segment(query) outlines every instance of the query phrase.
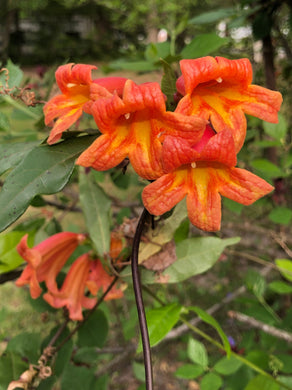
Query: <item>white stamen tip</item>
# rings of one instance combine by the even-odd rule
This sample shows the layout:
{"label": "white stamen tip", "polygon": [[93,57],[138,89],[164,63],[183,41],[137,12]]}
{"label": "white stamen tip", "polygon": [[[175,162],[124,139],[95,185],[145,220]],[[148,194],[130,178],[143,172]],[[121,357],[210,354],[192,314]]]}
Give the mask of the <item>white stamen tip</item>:
{"label": "white stamen tip", "polygon": [[69,88],[71,88],[76,86],[76,84],[72,83],[68,83],[67,86]]}
{"label": "white stamen tip", "polygon": [[196,163],[194,162],[192,162],[191,165],[192,168],[196,168]]}
{"label": "white stamen tip", "polygon": [[220,77],[215,80],[219,83],[220,83],[224,80]]}
{"label": "white stamen tip", "polygon": [[130,117],[130,113],[128,113],[124,115],[124,116],[127,121]]}

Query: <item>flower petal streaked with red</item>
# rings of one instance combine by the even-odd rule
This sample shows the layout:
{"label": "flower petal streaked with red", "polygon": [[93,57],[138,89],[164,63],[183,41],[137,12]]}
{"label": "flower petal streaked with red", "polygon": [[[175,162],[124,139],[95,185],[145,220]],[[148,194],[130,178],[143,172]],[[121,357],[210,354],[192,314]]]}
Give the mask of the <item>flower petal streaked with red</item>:
{"label": "flower petal streaked with red", "polygon": [[204,57],[199,59],[189,60],[182,60],[180,64],[182,72],[182,76],[178,79],[177,84],[178,91],[185,96],[179,102],[176,112],[184,113],[186,115],[197,115],[205,119],[210,120],[216,132],[218,132],[229,129],[233,135],[237,152],[241,149],[246,135],[246,119],[244,114],[253,115],[267,121],[274,123],[278,121],[277,114],[280,108],[282,101],[282,97],[280,93],[255,85],[251,85],[252,79],[252,68],[248,59],[230,60],[220,57]]}
{"label": "flower petal streaked with red", "polygon": [[101,99],[92,105],[91,111],[102,135],[87,149],[81,154],[76,163],[86,167],[92,167],[97,170],[106,170],[118,165],[127,155],[136,172],[142,177],[151,180],[161,176],[163,172],[161,161],[162,143],[164,138],[167,134],[178,135],[182,137],[188,137],[190,133],[198,141],[202,135],[207,121],[198,118],[166,111],[164,96],[157,83],[148,83],[137,86],[133,81],[129,80],[125,83],[122,100],[117,94],[105,99]]}
{"label": "flower petal streaked with red", "polygon": [[154,182],[146,186],[142,194],[143,203],[149,212],[154,215],[161,215],[168,211],[186,196],[187,202],[188,215],[191,222],[200,229],[208,231],[215,231],[220,229],[221,217],[221,195],[245,205],[250,205],[258,199],[272,191],[273,187],[262,179],[251,173],[246,170],[233,167],[229,167],[219,163],[210,163],[198,162],[194,168],[190,165],[181,167],[172,172],[165,175],[158,179]]}
{"label": "flower petal streaked with red", "polygon": [[21,275],[16,282],[16,286],[30,285],[30,291],[32,298],[36,298],[41,294],[42,290],[39,284],[44,281],[48,289],[53,292],[58,290],[56,282],[56,277],[75,249],[86,239],[86,235],[69,232],[61,232],[50,237],[39,244],[32,248],[28,248],[27,241],[28,235],[23,236],[20,242],[17,246],[17,250],[20,255],[28,264],[23,271]]}
{"label": "flower petal streaked with red", "polygon": [[221,195],[243,204],[248,205],[270,192],[274,188],[262,179],[243,169],[235,168],[236,162],[235,144],[231,132],[227,130],[216,134],[212,128],[208,125],[200,141],[193,145],[188,140],[167,136],[163,145],[163,158],[166,174],[159,178],[154,182],[146,186],[142,194],[143,203],[150,213],[154,215],[161,215],[168,211],[186,196],[187,200],[187,208],[190,221],[200,229],[210,231],[220,230],[221,216]]}

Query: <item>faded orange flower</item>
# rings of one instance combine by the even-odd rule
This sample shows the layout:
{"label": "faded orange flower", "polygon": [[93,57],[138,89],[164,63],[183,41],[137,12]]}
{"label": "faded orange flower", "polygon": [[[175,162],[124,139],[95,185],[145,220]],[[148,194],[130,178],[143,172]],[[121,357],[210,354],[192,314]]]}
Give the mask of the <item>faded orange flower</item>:
{"label": "faded orange flower", "polygon": [[86,239],[86,235],[69,232],[62,232],[54,235],[32,248],[29,248],[27,244],[28,235],[23,236],[20,242],[17,246],[17,250],[20,255],[28,264],[23,271],[21,275],[16,282],[17,287],[29,284],[32,298],[37,298],[41,294],[42,290],[39,284],[44,281],[48,289],[53,292],[57,291],[56,277],[75,249]]}
{"label": "faded orange flower", "polygon": [[98,300],[95,298],[90,298],[85,295],[86,284],[89,276],[90,269],[92,265],[92,260],[88,252],[78,257],[71,266],[62,286],[60,290],[52,292],[50,291],[44,294],[43,298],[53,307],[58,308],[65,307],[68,309],[69,317],[73,320],[83,320],[82,308],[92,309]]}

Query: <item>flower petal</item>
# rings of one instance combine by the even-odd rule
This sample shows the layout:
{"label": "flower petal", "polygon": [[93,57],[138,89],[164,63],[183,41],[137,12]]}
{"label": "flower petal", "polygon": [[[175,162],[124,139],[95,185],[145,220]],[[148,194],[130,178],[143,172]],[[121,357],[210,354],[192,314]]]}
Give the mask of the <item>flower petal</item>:
{"label": "flower petal", "polygon": [[152,183],[147,185],[144,189],[142,193],[142,198],[144,205],[147,209],[152,215],[161,215],[170,210],[186,196],[187,192],[187,169],[177,169],[176,171],[164,175]]}
{"label": "flower petal", "polygon": [[86,167],[91,167],[99,171],[107,170],[116,166],[122,162],[127,156],[128,146],[125,140],[120,138],[114,134],[114,135],[109,134],[105,134],[97,138],[79,157],[76,162],[76,164]]}
{"label": "flower petal", "polygon": [[73,320],[83,320],[82,309],[82,304],[85,303],[87,307],[92,306],[93,307],[96,302],[96,298],[89,298],[85,296],[86,282],[89,276],[89,272],[91,265],[91,260],[89,254],[85,253],[75,260],[70,269],[61,288],[61,290],[56,292],[48,292],[42,297],[53,307],[58,308],[66,306],[69,313],[69,317]]}
{"label": "flower petal", "polygon": [[270,192],[275,188],[264,180],[250,172],[244,169],[237,168],[233,168],[218,170],[218,179],[220,183],[219,190],[220,194],[235,201],[244,205],[249,205]]}
{"label": "flower petal", "polygon": [[191,170],[189,177],[189,191],[187,197],[187,205],[188,215],[191,222],[193,224],[200,229],[206,231],[216,231],[220,229],[221,219],[221,198],[218,192],[217,185],[217,180],[215,172],[207,168],[195,168]]}
{"label": "flower petal", "polygon": [[230,131],[223,131],[217,134],[216,135],[209,125],[207,126],[204,134],[200,141],[194,144],[190,143],[190,139],[186,140],[179,138],[170,136],[166,137],[163,146],[163,164],[165,172],[169,172],[177,168],[182,165],[193,163],[200,161],[221,163],[230,166],[234,166],[236,163],[236,157],[234,141]]}
{"label": "flower petal", "polygon": [[180,64],[182,72],[182,79],[180,78],[177,83],[180,93],[187,93],[180,101],[175,112],[183,113],[186,115],[196,115],[210,120],[216,132],[228,129],[232,132],[234,139],[237,153],[241,148],[245,139],[246,129],[246,121],[244,113],[254,115],[271,122],[277,122],[277,111],[279,110],[282,100],[280,93],[250,84],[252,80],[252,68],[248,59],[230,60],[220,57],[204,57],[204,58],[193,60],[182,60]]}

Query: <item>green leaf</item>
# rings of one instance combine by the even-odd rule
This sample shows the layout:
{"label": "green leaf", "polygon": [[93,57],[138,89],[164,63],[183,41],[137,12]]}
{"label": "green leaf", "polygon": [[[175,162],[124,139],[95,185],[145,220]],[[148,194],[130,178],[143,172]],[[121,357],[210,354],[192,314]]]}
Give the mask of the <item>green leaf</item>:
{"label": "green leaf", "polygon": [[153,63],[157,62],[161,59],[166,58],[169,54],[170,56],[170,42],[166,41],[167,42],[155,43],[151,43],[146,47],[145,54],[145,59],[150,62],[154,62]]}
{"label": "green leaf", "polygon": [[287,259],[276,259],[275,262],[279,270],[283,277],[287,279],[288,281],[292,282],[292,261]]}
{"label": "green leaf", "polygon": [[280,368],[279,368],[282,373],[288,374],[292,374],[292,356],[287,353],[277,353],[277,355],[276,357],[280,364]]}
{"label": "green leaf", "polygon": [[182,50],[181,55],[183,59],[191,59],[206,56],[216,51],[221,47],[229,43],[229,39],[220,37],[214,33],[204,34],[198,35]]}
{"label": "green leaf", "polygon": [[[9,59],[6,64],[5,67],[9,72],[8,87],[11,88],[16,87],[14,86],[19,86],[21,82],[23,77],[23,73],[22,70]],[[0,88],[2,84],[2,86],[6,87],[6,78],[7,76],[5,71],[4,71],[0,73]]]}
{"label": "green leaf", "polygon": [[7,170],[11,168],[16,166],[19,162],[23,160],[25,157],[39,142],[38,141],[36,142],[27,142],[7,144],[0,145],[0,174],[4,173]]}
{"label": "green leaf", "polygon": [[251,352],[250,350],[246,356],[247,361],[248,360],[260,368],[264,370],[268,370],[269,368],[269,363],[270,359],[269,355],[265,352],[260,350],[252,350]]}
{"label": "green leaf", "polygon": [[69,363],[65,368],[64,372],[62,373],[61,386],[61,390],[78,390],[82,389],[83,390],[92,390],[96,380],[94,373],[94,370],[91,370],[85,367],[76,366]]}
{"label": "green leaf", "polygon": [[161,82],[161,88],[162,92],[166,95],[167,99],[166,103],[169,110],[172,110],[174,107],[174,96],[177,91],[176,88],[176,77],[175,73],[170,64],[163,60],[161,60],[164,72],[163,75]]}
{"label": "green leaf", "polygon": [[221,339],[226,353],[228,357],[230,356],[231,348],[230,349],[230,344],[227,337],[219,324],[214,317],[213,317],[205,311],[199,307],[193,306],[185,308],[188,310],[191,310],[195,312],[204,322],[212,326],[218,333]]}
{"label": "green leaf", "polygon": [[239,237],[225,239],[221,239],[216,237],[197,237],[195,238],[189,238],[178,243],[176,249],[177,261],[174,263],[163,272],[163,277],[169,283],[175,283],[180,282],[192,276],[200,274],[211,268],[216,262],[225,248],[227,246],[236,244],[240,241]]}
{"label": "green leaf", "polygon": [[111,62],[109,65],[110,70],[124,70],[138,72],[149,72],[154,70],[158,68],[158,66],[153,64],[152,62],[146,61],[127,61],[120,59],[122,60],[116,60]]}
{"label": "green leaf", "polygon": [[110,244],[110,214],[111,202],[104,192],[95,181],[93,177],[90,173],[88,174],[80,173],[79,185],[80,191],[80,198],[87,228],[96,250],[99,255],[103,256],[109,252]]}
{"label": "green leaf", "polygon": [[284,142],[287,132],[288,128],[287,123],[284,116],[282,114],[278,114],[278,118],[279,120],[277,124],[267,122],[263,121],[263,127],[266,134],[277,140]]}
{"label": "green leaf", "polygon": [[[162,307],[149,310],[146,314],[149,335],[150,341],[150,345],[153,346],[159,343],[166,335],[176,324],[180,318],[181,306],[176,303],[174,303]],[[142,344],[140,339],[140,341],[137,349],[137,353],[142,352]]]}
{"label": "green leaf", "polygon": [[79,348],[73,357],[74,362],[88,365],[95,364],[99,357],[97,352],[96,347],[82,347],[84,348]]}
{"label": "green leaf", "polygon": [[266,287],[266,282],[264,277],[258,272],[252,269],[249,269],[246,276],[245,280],[247,288],[253,292],[257,298],[262,298],[264,294]]}
{"label": "green leaf", "polygon": [[282,172],[280,168],[271,162],[265,159],[256,159],[252,161],[251,162],[251,166],[261,174],[265,176],[265,177],[269,179],[273,178],[280,177],[282,176]]}
{"label": "green leaf", "polygon": [[288,294],[292,293],[292,285],[289,285],[289,284],[279,280],[271,282],[268,286],[273,292],[280,294]]}
{"label": "green leaf", "polygon": [[224,357],[222,358],[215,364],[214,369],[217,373],[224,375],[230,375],[234,373],[241,367],[243,363],[239,360],[235,358],[235,357],[231,355],[228,359],[228,357]]}
{"label": "green leaf", "polygon": [[261,389],[268,390],[280,390],[280,386],[276,383],[274,382],[268,377],[262,375],[258,375],[252,379],[244,389],[245,390],[257,390]]}
{"label": "green leaf", "polygon": [[187,218],[186,220],[184,220],[176,230],[174,234],[174,240],[177,245],[179,242],[184,240],[188,238],[190,226],[190,222]]}
{"label": "green leaf", "polygon": [[[15,231],[0,235],[0,273],[7,272],[12,270],[18,267],[24,260],[18,253],[16,249],[17,244],[18,244],[23,236],[24,236],[25,232],[20,232]],[[32,244],[32,238],[29,239],[29,244]]]}
{"label": "green leaf", "polygon": [[203,369],[207,369],[208,365],[208,357],[206,349],[203,344],[199,341],[193,338],[190,338],[188,342],[187,350],[188,356],[192,362],[200,365]]}
{"label": "green leaf", "polygon": [[[279,375],[277,378],[281,383],[286,385],[290,387],[292,390],[292,376],[287,376]],[[280,389],[281,390],[285,390],[287,389],[281,386]]]}
{"label": "green leaf", "polygon": [[292,217],[292,210],[286,207],[276,207],[270,212],[268,216],[271,221],[275,223],[285,225],[289,225],[291,221]]}
{"label": "green leaf", "polygon": [[81,348],[86,346],[89,347],[96,346],[101,348],[105,344],[108,332],[108,323],[107,319],[105,315],[102,310],[98,310],[93,313],[83,325],[79,328],[78,333],[78,344]]}
{"label": "green leaf", "polygon": [[240,215],[242,210],[244,207],[245,206],[232,200],[227,198],[223,198],[223,203],[224,207],[225,207],[232,212],[238,215]]}
{"label": "green leaf", "polygon": [[175,373],[175,376],[179,378],[186,379],[194,379],[203,374],[204,373],[204,369],[202,366],[194,364],[184,364],[184,365],[178,368]]}
{"label": "green leaf", "polygon": [[41,340],[39,334],[33,333],[23,332],[10,340],[7,346],[6,350],[15,353],[19,355],[24,359],[32,363],[37,363],[38,357],[39,359]]}
{"label": "green leaf", "polygon": [[26,362],[17,354],[7,351],[6,353],[0,356],[0,386],[4,387],[3,388],[3,389],[7,389],[9,384],[12,380],[16,380],[22,373],[28,369],[28,363]]}
{"label": "green leaf", "polygon": [[42,380],[40,384],[39,384],[37,389],[40,390],[54,390],[55,388],[55,384],[57,380],[57,377],[54,375],[53,375],[44,380]]}
{"label": "green leaf", "polygon": [[222,9],[218,9],[215,11],[209,11],[201,14],[189,20],[189,24],[194,24],[196,25],[216,22],[231,17],[229,16],[233,16],[236,12],[234,8],[220,8]]}
{"label": "green leaf", "polygon": [[223,383],[223,382],[220,376],[216,375],[216,374],[211,372],[204,376],[200,384],[200,390],[216,390],[220,389]]}
{"label": "green leaf", "polygon": [[34,197],[39,194],[51,194],[61,191],[68,181],[73,171],[75,161],[79,154],[93,142],[96,137],[90,136],[84,136],[65,141],[53,146],[42,145],[32,150],[24,159],[22,163],[17,165],[15,169],[7,176],[5,183],[0,193],[0,232],[6,228],[22,215],[27,208]]}
{"label": "green leaf", "polygon": [[140,363],[134,361],[132,366],[134,375],[139,381],[144,382],[145,382],[145,369],[144,364]]}
{"label": "green leaf", "polygon": [[2,112],[0,112],[0,131],[7,131],[5,132],[9,131],[10,127],[9,119],[7,115]]}

